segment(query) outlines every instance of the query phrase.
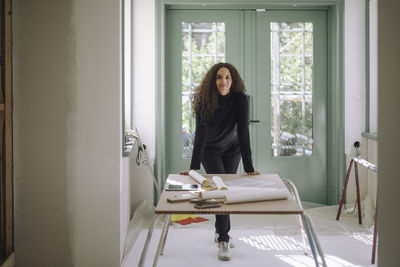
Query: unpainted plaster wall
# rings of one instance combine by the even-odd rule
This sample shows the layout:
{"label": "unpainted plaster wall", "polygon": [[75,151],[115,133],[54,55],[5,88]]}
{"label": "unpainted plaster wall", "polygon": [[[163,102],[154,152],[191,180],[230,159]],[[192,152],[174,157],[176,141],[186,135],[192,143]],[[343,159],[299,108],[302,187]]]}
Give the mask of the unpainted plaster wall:
{"label": "unpainted plaster wall", "polygon": [[120,54],[119,40],[120,14],[119,1],[97,0],[71,0],[67,1],[39,0],[14,0],[13,4],[14,124],[15,196],[15,239],[16,263],[18,267],[46,266],[69,267],[105,266],[120,266],[120,193],[121,165]]}
{"label": "unpainted plaster wall", "polygon": [[67,204],[67,138],[68,128],[67,122],[69,115],[77,107],[73,100],[76,93],[76,83],[74,70],[74,42],[71,27],[72,3],[67,1],[29,1],[19,0],[13,2],[12,10],[13,14],[13,89],[14,115],[14,149],[15,195],[15,237],[16,265],[21,267],[28,266],[72,266],[72,259],[70,254],[69,223]]}
{"label": "unpainted plaster wall", "polygon": [[399,14],[400,2],[395,0],[379,0],[378,3],[378,111],[378,131],[379,135],[378,154],[378,216],[378,267],[384,267],[399,266],[399,252],[398,248],[400,236],[400,230],[399,226],[400,214],[398,211],[400,181],[399,166],[399,158],[400,144],[399,139],[400,125],[400,121],[398,113],[399,107],[400,92],[398,82],[400,63],[400,56],[399,47],[400,37],[397,29]]}

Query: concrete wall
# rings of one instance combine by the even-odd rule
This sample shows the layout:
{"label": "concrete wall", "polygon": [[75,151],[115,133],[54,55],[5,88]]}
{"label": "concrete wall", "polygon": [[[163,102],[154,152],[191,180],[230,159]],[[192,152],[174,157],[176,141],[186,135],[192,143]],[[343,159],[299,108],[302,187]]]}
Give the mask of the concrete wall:
{"label": "concrete wall", "polygon": [[48,266],[66,267],[73,266],[119,266],[121,260],[120,207],[120,182],[123,166],[121,162],[120,87],[120,57],[119,36],[120,16],[119,1],[95,0],[78,0],[64,1],[42,0],[35,1],[17,0],[13,2],[14,117],[15,193],[15,239],[16,263],[17,267]]}

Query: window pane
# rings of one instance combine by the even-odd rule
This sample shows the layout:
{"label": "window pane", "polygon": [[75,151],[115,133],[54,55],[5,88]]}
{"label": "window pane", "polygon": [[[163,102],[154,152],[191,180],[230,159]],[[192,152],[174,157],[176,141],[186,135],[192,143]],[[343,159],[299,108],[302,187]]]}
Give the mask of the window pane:
{"label": "window pane", "polygon": [[303,72],[302,65],[302,58],[295,56],[280,56],[280,64],[279,68],[280,80],[279,82],[284,83],[301,83],[302,81],[302,76]]}
{"label": "window pane", "polygon": [[195,126],[195,122],[191,111],[191,96],[183,95],[182,98],[182,134],[183,150],[182,155],[183,153],[183,157],[190,157],[191,155],[191,151],[193,144],[193,130]]}
{"label": "window pane", "polygon": [[[189,58],[187,57],[182,57],[182,84],[183,88],[189,88],[190,84],[189,71]],[[187,92],[189,92],[183,89],[182,91]]]}
{"label": "window pane", "polygon": [[204,76],[210,67],[216,63],[225,61],[225,23],[213,22],[204,22],[198,23],[182,22],[182,87],[181,91],[182,101],[182,157],[187,158],[191,158],[195,126],[195,121],[192,110],[191,103],[192,96],[195,89],[201,82]]}
{"label": "window pane", "polygon": [[281,32],[279,36],[281,49],[280,50],[281,55],[284,54],[290,54],[294,55],[301,56],[302,51],[302,47],[298,45],[301,40],[302,36],[302,32],[293,31],[295,32],[290,31],[292,32]]}
{"label": "window pane", "polygon": [[305,82],[306,84],[311,85],[313,81],[313,66],[312,57],[310,56],[308,57],[304,57],[304,66]]}
{"label": "window pane", "polygon": [[270,27],[271,31],[271,122],[272,156],[299,156],[312,155],[313,132],[312,123],[312,109],[313,105],[312,100],[313,68],[313,23],[295,22],[289,23],[271,23]]}
{"label": "window pane", "polygon": [[193,57],[192,60],[191,64],[192,74],[192,83],[200,84],[203,78],[203,77],[209,68],[213,65],[215,61],[215,57],[213,56],[203,56],[199,57]]}

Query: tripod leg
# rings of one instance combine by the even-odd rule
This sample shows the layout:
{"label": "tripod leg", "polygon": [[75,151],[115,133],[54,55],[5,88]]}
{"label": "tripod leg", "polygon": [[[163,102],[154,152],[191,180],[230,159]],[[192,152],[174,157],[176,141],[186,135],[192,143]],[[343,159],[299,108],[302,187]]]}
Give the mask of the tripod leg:
{"label": "tripod leg", "polygon": [[342,206],[344,202],[344,199],[348,183],[352,166],[352,165],[354,161],[355,160],[351,159],[349,166],[347,170],[345,182],[343,186],[342,194],[341,197],[337,214],[336,219],[337,220],[339,220],[341,214]]}
{"label": "tripod leg", "polygon": [[356,162],[354,163],[355,171],[356,188],[357,196],[357,200],[358,212],[358,216],[359,224],[362,224],[361,212],[360,195],[359,181],[358,172],[358,166]]}

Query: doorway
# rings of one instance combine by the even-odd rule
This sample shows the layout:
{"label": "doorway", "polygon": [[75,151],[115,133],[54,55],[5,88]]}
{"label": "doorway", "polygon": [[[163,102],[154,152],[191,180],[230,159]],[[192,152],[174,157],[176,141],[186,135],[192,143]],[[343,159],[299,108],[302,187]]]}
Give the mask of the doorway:
{"label": "doorway", "polygon": [[167,173],[176,173],[189,168],[195,127],[191,109],[191,96],[207,70],[215,63],[222,61],[229,62],[236,66],[245,82],[247,93],[250,97],[250,126],[253,156],[253,163],[260,172],[275,173],[294,181],[303,200],[326,204],[328,187],[327,162],[327,82],[328,77],[327,34],[327,11],[243,10],[168,10],[166,32],[166,72],[165,97],[166,119],[165,133],[167,142],[165,146],[165,164]]}

